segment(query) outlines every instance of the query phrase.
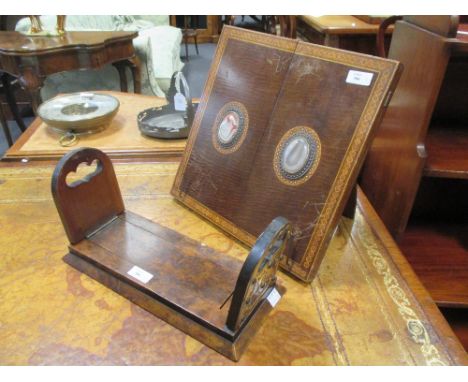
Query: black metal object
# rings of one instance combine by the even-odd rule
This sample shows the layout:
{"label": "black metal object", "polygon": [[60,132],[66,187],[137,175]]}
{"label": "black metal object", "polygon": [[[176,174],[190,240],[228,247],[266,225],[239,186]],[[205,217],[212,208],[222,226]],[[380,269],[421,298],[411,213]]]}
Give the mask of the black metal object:
{"label": "black metal object", "polygon": [[[193,104],[190,95],[188,85],[182,72],[175,72],[172,77],[170,88],[167,95],[168,104],[161,107],[155,107],[147,109],[138,114],[137,120],[139,128],[142,134],[156,138],[169,139],[187,138],[192,124],[196,108],[199,104]],[[178,93],[185,97],[186,106],[186,110],[176,110],[175,98]]]}
{"label": "black metal object", "polygon": [[291,227],[289,221],[282,217],[276,217],[268,226],[264,232],[260,235],[244,263],[237,280],[228,315],[226,325],[231,331],[237,331],[248,318],[252,315],[259,304],[272,290],[276,284],[276,274],[280,260],[291,236]]}

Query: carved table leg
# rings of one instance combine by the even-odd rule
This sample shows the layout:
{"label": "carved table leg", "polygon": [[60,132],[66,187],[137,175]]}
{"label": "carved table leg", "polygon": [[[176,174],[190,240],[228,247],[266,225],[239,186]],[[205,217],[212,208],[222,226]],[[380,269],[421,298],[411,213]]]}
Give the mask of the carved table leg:
{"label": "carved table leg", "polygon": [[120,83],[120,87],[122,92],[128,92],[128,87],[126,73],[126,66],[124,62],[120,61],[112,64],[117,70],[119,75]]}
{"label": "carved table leg", "polygon": [[140,60],[135,55],[134,57],[113,63],[119,73],[120,80],[122,91],[127,92],[127,83],[125,70],[127,66],[131,69],[134,86],[134,92],[141,95],[141,71]]}
{"label": "carved table leg", "polygon": [[42,102],[40,94],[40,91],[43,85],[45,78],[30,71],[26,71],[19,79],[20,83],[23,88],[24,88],[30,93],[32,101],[32,107],[35,115],[37,115],[37,110],[39,106]]}
{"label": "carved table leg", "polygon": [[135,56],[127,60],[131,69],[134,85],[134,92],[138,94],[141,94],[141,66],[139,58]]}
{"label": "carved table leg", "polygon": [[37,116],[37,110],[42,101],[40,93],[42,86],[38,87],[29,89],[28,90],[30,93],[32,101],[32,106],[34,114]]}
{"label": "carved table leg", "polygon": [[3,130],[8,143],[9,147],[11,147],[13,143],[12,139],[7,123],[6,119],[3,112],[3,107],[0,101],[0,125],[2,125]]}

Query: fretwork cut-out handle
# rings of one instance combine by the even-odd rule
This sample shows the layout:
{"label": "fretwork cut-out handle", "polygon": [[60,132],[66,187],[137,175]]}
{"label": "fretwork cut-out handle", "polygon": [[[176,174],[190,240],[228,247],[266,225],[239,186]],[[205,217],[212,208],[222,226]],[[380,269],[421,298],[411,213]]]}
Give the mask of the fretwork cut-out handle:
{"label": "fretwork cut-out handle", "polygon": [[[79,148],[65,155],[57,164],[52,179],[52,194],[58,211],[70,242],[73,244],[83,240],[86,236],[125,210],[119,187],[112,164],[108,156],[100,150],[89,148]],[[95,161],[97,162],[96,171],[69,185],[66,180],[69,173],[77,171],[78,166],[82,163],[90,165]]]}

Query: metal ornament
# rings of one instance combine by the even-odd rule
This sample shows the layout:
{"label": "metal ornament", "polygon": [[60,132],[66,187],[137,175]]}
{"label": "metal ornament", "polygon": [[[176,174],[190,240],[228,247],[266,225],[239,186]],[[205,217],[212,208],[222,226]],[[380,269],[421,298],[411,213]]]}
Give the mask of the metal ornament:
{"label": "metal ornament", "polygon": [[147,136],[163,139],[182,139],[187,138],[193,121],[195,111],[198,104],[194,104],[190,95],[190,91],[186,80],[182,72],[175,72],[172,77],[171,84],[167,94],[168,105],[146,109],[139,113],[137,117],[137,122],[141,133]]}
{"label": "metal ornament", "polygon": [[236,286],[226,324],[229,329],[233,331],[238,330],[242,325],[251,315],[258,304],[264,297],[272,291],[276,283],[276,273],[281,259],[291,237],[291,226],[289,221],[282,217],[277,217],[270,224],[257,240],[245,262],[242,268],[237,281]]}
{"label": "metal ornament", "polygon": [[41,104],[38,109],[38,115],[51,129],[61,134],[59,144],[64,147],[72,146],[77,143],[80,135],[94,134],[106,129],[118,111],[120,103],[117,98],[107,94],[94,93],[90,92],[81,92],[79,93],[71,93],[56,97]]}

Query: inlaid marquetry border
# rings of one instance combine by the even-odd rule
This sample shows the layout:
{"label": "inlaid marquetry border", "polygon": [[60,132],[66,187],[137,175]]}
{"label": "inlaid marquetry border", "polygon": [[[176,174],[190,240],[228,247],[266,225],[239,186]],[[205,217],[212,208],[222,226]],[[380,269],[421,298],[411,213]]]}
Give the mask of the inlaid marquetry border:
{"label": "inlaid marquetry border", "polygon": [[345,189],[350,179],[356,173],[359,162],[357,158],[361,157],[367,148],[364,144],[368,137],[372,126],[376,119],[380,108],[391,86],[391,80],[399,68],[396,63],[380,60],[375,60],[365,55],[357,54],[350,54],[341,50],[312,45],[299,44],[296,54],[317,58],[327,61],[344,64],[373,72],[377,74],[372,90],[356,127],[352,138],[330,190],[328,195],[313,231],[300,265],[307,270],[312,269],[316,254],[323,251],[324,239],[326,235],[336,223],[336,219],[331,219],[332,216],[336,216],[336,210],[342,204]]}
{"label": "inlaid marquetry border", "polygon": [[365,144],[382,105],[392,85],[392,80],[399,69],[397,62],[352,52],[347,52],[336,49],[273,36],[232,27],[224,27],[207,81],[200,105],[193,123],[187,144],[171,193],[180,201],[247,245],[252,245],[255,241],[255,236],[238,227],[232,222],[180,190],[180,186],[210,98],[212,90],[226,46],[229,40],[241,41],[289,52],[308,57],[312,57],[372,72],[375,74],[370,94],[333,183],[330,189],[324,206],[319,215],[306,250],[299,263],[286,258],[281,265],[303,280],[310,281],[313,272],[317,267],[313,265],[322,258],[325,249],[324,244],[338,220],[337,209],[343,205],[345,192],[351,178],[356,175],[357,170],[363,159],[363,154],[367,148]]}

